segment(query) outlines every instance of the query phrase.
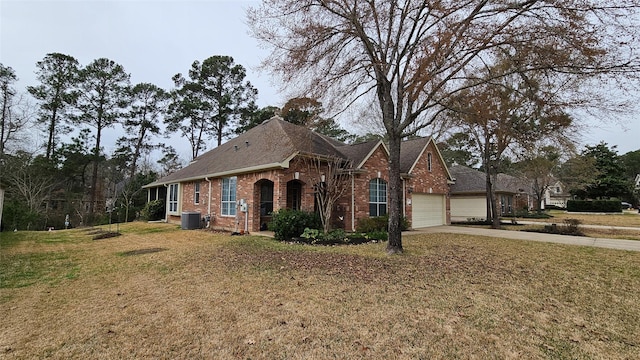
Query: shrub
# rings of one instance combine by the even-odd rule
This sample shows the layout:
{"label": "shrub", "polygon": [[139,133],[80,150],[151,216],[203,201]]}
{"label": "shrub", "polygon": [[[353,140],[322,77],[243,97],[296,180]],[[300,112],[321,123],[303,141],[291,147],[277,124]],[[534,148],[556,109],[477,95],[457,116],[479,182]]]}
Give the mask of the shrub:
{"label": "shrub", "polygon": [[366,234],[366,238],[374,240],[388,241],[388,232],[384,231],[379,231],[375,232],[370,232]]}
{"label": "shrub", "polygon": [[[382,232],[388,232],[388,223],[389,219],[388,214],[383,216],[360,219],[356,230],[361,233]],[[410,223],[407,218],[403,216],[400,221],[400,227],[402,231],[408,230],[410,226]]]}
{"label": "shrub", "polygon": [[154,200],[147,203],[141,212],[141,217],[147,221],[151,221],[160,220],[164,218],[165,212],[165,204],[163,199],[157,199],[159,200]]}
{"label": "shrub", "polygon": [[271,221],[268,226],[269,230],[274,231],[274,237],[278,240],[289,240],[300,237],[305,232],[305,228],[314,229],[321,229],[321,222],[319,217],[316,213],[312,213],[295,210],[286,209],[282,209],[273,213]]}
{"label": "shrub", "polygon": [[554,223],[549,225],[545,225],[543,229],[529,229],[524,231],[545,233],[567,235],[578,236],[582,236],[584,235],[579,227],[581,221],[577,219],[565,219],[563,224],[559,226]]}
{"label": "shrub", "polygon": [[579,226],[581,223],[581,221],[577,219],[565,219],[563,229],[560,230],[561,233],[567,235],[574,235],[579,236],[583,235],[581,230],[580,230]]}
{"label": "shrub", "polygon": [[522,218],[542,219],[546,219],[554,217],[553,216],[543,211],[540,212],[536,211],[520,210],[522,211],[517,212],[516,216]]}
{"label": "shrub", "polygon": [[568,200],[567,203],[567,211],[572,212],[605,212],[618,213],[622,212],[622,206],[620,201],[616,200],[594,200],[590,201],[582,200]]}
{"label": "shrub", "polygon": [[374,240],[379,240],[386,241],[388,238],[388,233],[385,231],[374,232],[365,234],[361,233],[355,233],[347,234],[343,229],[335,229],[324,235],[321,230],[306,228],[304,232],[300,237],[300,241],[305,243],[317,245],[338,245],[359,244],[368,242]]}
{"label": "shrub", "polygon": [[16,229],[21,230],[44,230],[46,225],[44,217],[39,214],[28,209],[28,208],[23,202],[15,201],[5,201],[4,206],[4,210],[2,216],[2,224],[3,230],[12,230]]}

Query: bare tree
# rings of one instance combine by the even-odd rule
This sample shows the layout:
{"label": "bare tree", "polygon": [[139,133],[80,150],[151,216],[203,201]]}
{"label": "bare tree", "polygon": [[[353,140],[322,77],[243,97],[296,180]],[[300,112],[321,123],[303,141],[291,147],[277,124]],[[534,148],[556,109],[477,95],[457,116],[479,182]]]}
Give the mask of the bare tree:
{"label": "bare tree", "polygon": [[332,214],[335,207],[340,198],[345,195],[349,188],[351,161],[346,160],[342,158],[334,156],[304,155],[301,158],[307,170],[307,174],[314,186],[316,203],[323,227],[324,234],[331,230],[331,224]]}
{"label": "bare tree", "polygon": [[3,103],[3,117],[0,123],[0,157],[7,152],[19,148],[23,150],[24,146],[20,147],[16,145],[26,142],[27,134],[25,131],[34,121],[36,114],[36,109],[25,94],[18,94],[20,95],[10,97],[6,103]]}
{"label": "bare tree", "polygon": [[[539,83],[531,76],[526,76],[519,72],[465,89],[451,99],[448,105],[450,109],[451,121],[471,137],[471,143],[480,154],[486,176],[487,218],[495,229],[500,227],[500,215],[495,190],[498,175],[502,170],[502,162],[508,151],[514,152],[522,148],[530,149],[547,137],[563,138],[565,132],[572,126],[572,120],[564,111],[565,104],[561,104],[551,95],[541,89]],[[504,67],[512,67],[511,61],[505,60],[497,66]],[[482,76],[490,77],[494,68],[489,68]]]}
{"label": "bare tree", "polygon": [[561,155],[558,147],[552,146],[536,146],[527,151],[523,159],[518,165],[521,172],[532,182],[531,187],[536,203],[536,211],[541,212],[543,208],[543,204],[546,193],[557,179],[557,175],[560,165]]}
{"label": "bare tree", "polygon": [[29,153],[20,151],[16,155],[6,159],[3,169],[3,180],[9,184],[8,190],[14,194],[23,202],[32,213],[40,213],[42,204],[47,198],[58,182],[48,166],[46,162],[39,161],[40,159]]}
{"label": "bare tree", "polygon": [[403,137],[431,125],[444,109],[443,103],[462,90],[491,80],[483,78],[471,84],[465,80],[474,72],[492,63],[498,50],[518,59],[519,69],[550,69],[566,75],[602,76],[638,70],[638,60],[634,52],[636,27],[629,19],[638,6],[638,0],[608,5],[598,0],[509,1],[407,0],[374,1],[332,0],[264,0],[261,6],[248,10],[248,21],[256,38],[272,49],[271,55],[264,62],[265,66],[283,79],[287,87],[299,84],[300,93],[323,99],[323,103],[352,104],[361,99],[368,99],[377,105],[385,128],[390,151],[389,168],[389,239],[387,253],[402,252],[400,224],[401,211],[400,146]]}
{"label": "bare tree", "polygon": [[34,115],[33,107],[23,94],[18,93],[13,86],[18,79],[13,69],[0,64],[0,105],[1,111],[0,116],[0,158],[4,155],[9,144],[18,142],[21,139],[20,134],[30,122]]}

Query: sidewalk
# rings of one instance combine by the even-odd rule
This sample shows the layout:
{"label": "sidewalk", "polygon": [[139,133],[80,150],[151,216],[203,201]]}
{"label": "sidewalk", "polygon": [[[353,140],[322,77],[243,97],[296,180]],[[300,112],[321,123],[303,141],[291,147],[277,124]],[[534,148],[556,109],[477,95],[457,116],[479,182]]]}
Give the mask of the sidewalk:
{"label": "sidewalk", "polygon": [[[453,226],[437,226],[435,227],[421,228],[405,232],[402,234],[409,236],[416,234],[429,233],[452,233],[496,237],[519,240],[546,242],[573,245],[599,247],[603,248],[633,251],[640,251],[640,241],[615,239],[597,238],[539,233],[531,232],[503,230],[477,228],[473,227]],[[640,230],[639,228],[634,228],[622,227],[621,229]],[[604,228],[613,228],[611,227],[604,226]]]}

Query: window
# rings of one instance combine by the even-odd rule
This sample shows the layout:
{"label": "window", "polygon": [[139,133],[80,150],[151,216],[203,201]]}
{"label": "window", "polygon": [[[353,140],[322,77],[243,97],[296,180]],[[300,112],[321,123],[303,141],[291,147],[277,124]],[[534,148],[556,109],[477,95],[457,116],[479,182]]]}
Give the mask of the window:
{"label": "window", "polygon": [[270,181],[264,181],[260,187],[260,216],[266,216],[270,215],[273,211],[273,199],[274,183]]}
{"label": "window", "polygon": [[428,171],[431,172],[432,170],[432,153],[428,152],[430,153],[427,153],[427,163]]}
{"label": "window", "polygon": [[169,199],[168,203],[169,207],[168,213],[174,213],[174,214],[178,212],[178,190],[179,184],[170,184],[169,187]]}
{"label": "window", "polygon": [[200,202],[200,182],[196,182],[195,184],[194,182],[194,204],[199,204]]}
{"label": "window", "polygon": [[234,177],[222,179],[222,191],[221,212],[223,216],[236,216],[236,184],[238,178]]}
{"label": "window", "polygon": [[383,179],[377,178],[370,181],[370,197],[369,201],[370,209],[370,216],[374,217],[378,216],[382,216],[386,215],[387,211],[387,184]]}

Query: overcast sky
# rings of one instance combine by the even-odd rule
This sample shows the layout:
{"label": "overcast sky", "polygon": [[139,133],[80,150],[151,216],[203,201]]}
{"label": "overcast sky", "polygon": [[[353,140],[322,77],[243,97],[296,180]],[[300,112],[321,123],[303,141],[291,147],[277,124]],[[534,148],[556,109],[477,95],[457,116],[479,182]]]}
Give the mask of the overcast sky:
{"label": "overcast sky", "polygon": [[[177,73],[186,73],[194,60],[201,61],[213,55],[228,55],[247,69],[247,79],[259,90],[258,103],[261,107],[271,105],[282,106],[286,99],[277,92],[277,88],[266,73],[259,72],[257,67],[266,54],[248,34],[245,17],[245,9],[259,1],[233,1],[211,0],[189,1],[174,0],[62,1],[0,0],[0,61],[3,65],[12,67],[20,79],[17,88],[23,91],[27,85],[36,85],[35,74],[36,62],[42,60],[47,53],[57,52],[74,56],[83,66],[98,58],[106,57],[122,65],[131,76],[132,83],[149,82],[169,90],[173,85],[170,77]],[[600,125],[584,135],[583,144],[594,145],[601,141],[618,146],[619,154],[640,149],[640,118],[631,114],[623,125],[602,125],[607,123],[592,121]],[[179,150],[182,156],[188,158],[189,151]],[[107,145],[107,154],[112,150],[112,145]],[[340,119],[345,126],[348,119]],[[183,145],[176,148],[190,149]]]}

